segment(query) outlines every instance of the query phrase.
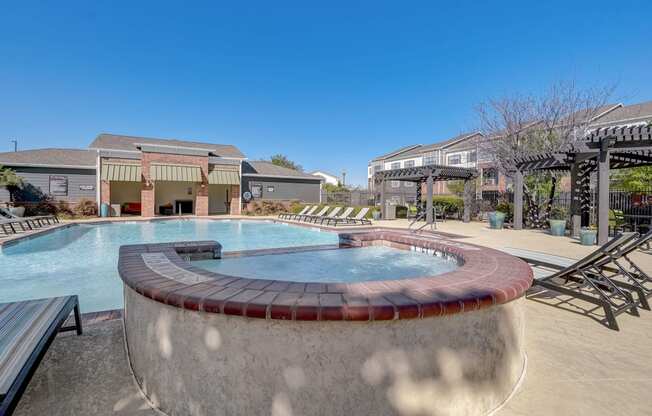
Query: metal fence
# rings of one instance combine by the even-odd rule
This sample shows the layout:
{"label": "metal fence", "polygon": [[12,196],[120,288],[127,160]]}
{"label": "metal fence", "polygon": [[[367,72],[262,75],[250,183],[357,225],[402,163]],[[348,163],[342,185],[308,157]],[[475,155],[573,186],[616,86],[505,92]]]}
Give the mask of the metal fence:
{"label": "metal fence", "polygon": [[373,206],[375,202],[373,192],[364,190],[353,190],[349,192],[334,192],[322,191],[322,203],[337,204],[351,206]]}

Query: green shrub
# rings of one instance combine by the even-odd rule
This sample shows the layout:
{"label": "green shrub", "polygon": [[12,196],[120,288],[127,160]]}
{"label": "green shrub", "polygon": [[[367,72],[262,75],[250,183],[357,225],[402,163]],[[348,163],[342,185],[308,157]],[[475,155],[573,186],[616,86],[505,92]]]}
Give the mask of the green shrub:
{"label": "green shrub", "polygon": [[513,215],[513,205],[512,203],[504,202],[499,202],[496,206],[495,211],[504,213],[505,215],[505,219],[507,222],[512,221]]}
{"label": "green shrub", "polygon": [[550,212],[550,219],[557,220],[567,220],[568,215],[568,211],[566,208],[562,207],[553,207]]}
{"label": "green shrub", "polygon": [[81,199],[75,208],[74,211],[75,214],[81,216],[97,216],[97,204],[93,201],[85,199]]}
{"label": "green shrub", "polygon": [[464,202],[462,198],[457,196],[451,195],[440,195],[433,197],[433,204],[438,211],[449,215],[456,214],[463,211],[464,206]]}

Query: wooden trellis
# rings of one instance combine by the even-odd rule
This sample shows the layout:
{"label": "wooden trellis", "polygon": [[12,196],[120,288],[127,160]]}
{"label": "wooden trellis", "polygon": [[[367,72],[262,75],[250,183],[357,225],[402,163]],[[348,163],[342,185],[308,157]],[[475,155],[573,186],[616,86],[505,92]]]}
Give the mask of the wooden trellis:
{"label": "wooden trellis", "polygon": [[[416,201],[421,201],[422,195],[422,187],[425,182],[426,188],[426,223],[431,224],[434,222],[432,205],[433,203],[433,181],[463,180],[465,183],[465,192],[464,197],[465,201],[463,218],[465,222],[470,221],[470,196],[475,194],[475,191],[471,185],[474,179],[478,176],[478,172],[474,169],[440,165],[425,165],[412,167],[379,171],[374,174],[374,182],[380,190],[381,216],[385,219],[385,182],[390,180],[393,181],[403,181],[414,182],[416,185]],[[417,203],[419,214],[421,214],[421,204]]]}
{"label": "wooden trellis", "polygon": [[558,152],[545,152],[525,156],[516,161],[516,169],[514,173],[515,193],[515,228],[522,228],[522,217],[523,203],[522,199],[523,173],[537,171],[563,171],[571,173],[572,195],[571,213],[573,220],[573,234],[579,233],[580,226],[588,225],[588,210],[590,206],[589,188],[591,172],[598,170],[598,242],[603,245],[608,239],[608,218],[609,170],[652,165],[652,126],[648,124],[633,125],[602,128],[591,131],[584,139],[563,148]]}

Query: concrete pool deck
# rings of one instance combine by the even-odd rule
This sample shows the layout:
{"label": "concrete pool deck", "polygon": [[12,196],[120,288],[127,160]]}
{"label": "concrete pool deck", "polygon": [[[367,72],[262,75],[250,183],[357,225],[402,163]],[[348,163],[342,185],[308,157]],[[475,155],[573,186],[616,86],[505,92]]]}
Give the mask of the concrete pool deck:
{"label": "concrete pool deck", "polygon": [[[652,410],[652,396],[648,393],[652,387],[652,312],[641,310],[640,317],[623,314],[618,317],[621,331],[612,331],[591,318],[593,306],[559,296],[530,295],[524,304],[526,323],[525,341],[528,358],[528,368],[524,382],[504,408],[496,414],[503,416],[524,415],[596,415],[649,414]],[[59,415],[158,415],[141,396],[131,375],[124,350],[122,325],[119,319],[85,326],[86,333],[80,337],[64,335],[55,340],[29,387],[17,410],[16,415],[46,414]],[[439,231],[465,236],[464,241],[496,248],[516,247],[578,258],[592,250],[568,238],[554,237],[538,231],[488,230],[486,223],[464,224],[456,220],[438,224]],[[638,252],[635,257],[645,271],[652,271],[652,255]],[[377,225],[406,228],[407,220],[377,221]],[[291,414],[281,408],[271,412],[275,415]]]}

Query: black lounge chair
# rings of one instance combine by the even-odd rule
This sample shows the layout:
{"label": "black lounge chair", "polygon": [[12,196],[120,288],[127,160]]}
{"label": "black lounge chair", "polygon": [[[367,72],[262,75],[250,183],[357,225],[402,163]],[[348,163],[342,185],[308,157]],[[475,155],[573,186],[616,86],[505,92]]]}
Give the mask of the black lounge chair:
{"label": "black lounge chair", "polygon": [[615,317],[624,311],[628,311],[638,316],[637,303],[631,293],[637,293],[641,307],[649,309],[645,294],[639,287],[610,278],[606,273],[605,267],[623,247],[637,239],[639,233],[623,233],[610,241],[587,256],[577,261],[563,257],[525,250],[509,248],[503,250],[532,264],[553,269],[555,271],[548,271],[540,269],[534,269],[535,278],[534,284],[559,293],[565,294],[602,307],[609,327],[618,331],[618,326]]}
{"label": "black lounge chair", "polygon": [[[82,335],[82,328],[77,295],[9,303],[0,303],[0,416],[8,416],[12,414],[33,375],[50,345],[58,333],[75,330],[78,335]],[[63,326],[73,311],[75,322],[73,326]]]}

